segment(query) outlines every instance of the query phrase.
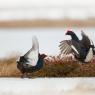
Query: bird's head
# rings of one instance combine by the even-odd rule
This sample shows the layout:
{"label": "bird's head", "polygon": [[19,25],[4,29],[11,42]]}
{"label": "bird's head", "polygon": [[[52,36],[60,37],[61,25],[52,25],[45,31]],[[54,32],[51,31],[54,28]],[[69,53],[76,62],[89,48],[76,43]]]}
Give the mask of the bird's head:
{"label": "bird's head", "polygon": [[44,54],[40,54],[39,52],[39,58],[41,59],[43,59],[48,56]]}
{"label": "bird's head", "polygon": [[67,30],[66,35],[73,35],[75,33],[71,30]]}

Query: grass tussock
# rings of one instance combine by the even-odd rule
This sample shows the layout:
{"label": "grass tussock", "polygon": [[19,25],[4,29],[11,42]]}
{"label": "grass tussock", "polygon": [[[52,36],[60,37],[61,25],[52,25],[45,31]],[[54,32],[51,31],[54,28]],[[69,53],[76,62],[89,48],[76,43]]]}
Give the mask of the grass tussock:
{"label": "grass tussock", "polygon": [[21,75],[21,74],[17,68],[16,63],[16,58],[14,57],[15,58],[2,59],[0,61],[0,77],[16,77]]}
{"label": "grass tussock", "polygon": [[[69,61],[67,58],[60,58],[59,56],[55,57],[51,57],[53,56],[49,57],[44,60],[44,64],[43,68],[38,71],[34,72],[29,74],[30,77],[94,77],[95,75],[95,62],[81,64],[80,62],[73,60],[72,61],[71,57]],[[21,75],[20,71],[17,69],[16,64],[16,57],[12,58],[11,58],[0,60],[0,77],[20,77]]]}

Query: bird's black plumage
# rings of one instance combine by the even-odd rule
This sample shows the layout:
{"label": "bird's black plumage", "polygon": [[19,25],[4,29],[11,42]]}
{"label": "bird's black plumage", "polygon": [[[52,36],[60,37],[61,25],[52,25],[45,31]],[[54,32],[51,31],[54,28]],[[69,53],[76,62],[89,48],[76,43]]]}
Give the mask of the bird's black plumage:
{"label": "bird's black plumage", "polygon": [[67,31],[66,35],[70,35],[71,36],[71,40],[65,40],[61,41],[59,46],[62,54],[70,54],[70,53],[74,54],[75,58],[80,61],[85,62],[91,61],[89,60],[92,58],[89,58],[93,56],[95,51],[94,50],[94,44],[93,43],[86,34],[82,31],[81,30],[82,40],[79,40],[79,39],[76,34],[72,31]]}
{"label": "bird's black plumage", "polygon": [[72,31],[67,31],[66,35],[70,35],[72,39],[73,40],[79,42],[79,39],[76,34]]}
{"label": "bird's black plumage", "polygon": [[47,56],[44,54],[39,54],[38,61],[37,60],[37,65],[35,66],[31,66],[28,64],[25,63],[28,62],[26,58],[23,57],[25,56],[21,56],[19,61],[17,61],[17,67],[21,72],[23,75],[21,76],[24,76],[24,74],[29,73],[30,73],[40,70],[43,66],[44,62],[44,58]]}

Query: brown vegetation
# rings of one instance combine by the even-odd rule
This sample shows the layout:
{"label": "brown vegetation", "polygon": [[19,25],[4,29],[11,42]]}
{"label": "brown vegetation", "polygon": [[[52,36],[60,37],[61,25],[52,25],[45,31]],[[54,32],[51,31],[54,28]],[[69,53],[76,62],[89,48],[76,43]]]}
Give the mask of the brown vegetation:
{"label": "brown vegetation", "polygon": [[71,19],[63,19],[55,20],[41,19],[43,20],[37,19],[39,20],[35,19],[37,20],[15,20],[11,21],[13,20],[7,21],[0,21],[0,27],[3,28],[1,27],[6,28],[12,28],[10,27],[15,28],[19,28],[24,27],[22,28],[36,27],[95,27],[95,19],[87,19],[83,20]]}
{"label": "brown vegetation", "polygon": [[21,74],[17,68],[16,65],[16,58],[14,57],[15,58],[2,59],[0,61],[0,77],[16,77],[21,75]]}
{"label": "brown vegetation", "polygon": [[[95,64],[94,62],[82,64],[77,61],[69,60],[65,61],[67,60],[62,60],[57,58],[57,59],[54,57],[52,57],[53,61],[49,60],[46,60],[45,58],[45,63],[43,68],[40,70],[33,73],[30,73],[29,76],[32,77],[94,77],[95,75]],[[16,58],[10,58],[8,59],[0,60],[0,77],[20,77],[21,75],[20,71],[17,69],[16,64]]]}

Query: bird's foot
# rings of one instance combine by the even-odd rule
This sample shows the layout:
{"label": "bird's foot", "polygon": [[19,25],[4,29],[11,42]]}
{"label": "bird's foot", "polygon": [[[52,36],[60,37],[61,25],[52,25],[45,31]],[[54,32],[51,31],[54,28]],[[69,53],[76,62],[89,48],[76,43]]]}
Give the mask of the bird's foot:
{"label": "bird's foot", "polygon": [[27,74],[25,74],[27,73],[23,74],[22,73],[21,78],[28,78]]}

